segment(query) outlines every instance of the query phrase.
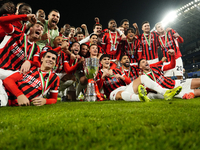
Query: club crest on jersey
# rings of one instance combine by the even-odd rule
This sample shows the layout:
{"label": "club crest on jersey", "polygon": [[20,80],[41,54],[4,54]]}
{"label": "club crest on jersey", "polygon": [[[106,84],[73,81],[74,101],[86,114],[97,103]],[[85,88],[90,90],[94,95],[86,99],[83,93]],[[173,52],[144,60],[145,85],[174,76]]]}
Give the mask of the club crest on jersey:
{"label": "club crest on jersey", "polygon": [[111,79],[115,82],[118,80],[115,78]]}

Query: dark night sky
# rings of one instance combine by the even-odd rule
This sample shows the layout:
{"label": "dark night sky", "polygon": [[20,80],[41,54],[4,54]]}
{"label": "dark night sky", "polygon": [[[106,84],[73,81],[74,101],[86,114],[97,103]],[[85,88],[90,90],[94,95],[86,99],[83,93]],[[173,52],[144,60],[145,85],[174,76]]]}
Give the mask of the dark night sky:
{"label": "dark night sky", "polygon": [[[94,24],[94,17],[100,17],[100,22],[103,26],[103,28],[107,28],[107,22],[111,19],[115,19],[119,26],[121,20],[125,18],[129,20],[131,25],[135,22],[138,23],[139,28],[141,28],[141,23],[146,20],[150,22],[152,28],[155,23],[161,21],[170,10],[176,10],[189,2],[193,0],[151,0],[153,1],[147,0],[140,0],[136,1],[132,0],[100,0],[86,1],[70,0],[72,1],[66,0],[56,0],[52,1],[36,0],[31,1],[23,1],[25,2],[31,5],[34,13],[41,8],[46,12],[46,17],[51,9],[56,9],[60,11],[61,17],[58,25],[60,29],[65,23],[69,23],[72,26],[78,27],[84,22],[88,27],[89,32],[92,32],[92,28]],[[23,0],[15,0],[14,3],[22,2]]]}

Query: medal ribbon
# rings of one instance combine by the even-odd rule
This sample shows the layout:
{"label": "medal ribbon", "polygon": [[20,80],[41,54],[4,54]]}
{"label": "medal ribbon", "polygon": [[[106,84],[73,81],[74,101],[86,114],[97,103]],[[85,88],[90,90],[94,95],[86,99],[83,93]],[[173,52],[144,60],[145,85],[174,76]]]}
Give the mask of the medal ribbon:
{"label": "medal ribbon", "polygon": [[[155,76],[154,75],[151,69],[151,73],[153,77],[155,82],[156,82]],[[151,79],[149,75],[147,75],[144,71],[145,75],[146,75]]]}
{"label": "medal ribbon", "polygon": [[145,38],[147,42],[149,47],[151,47],[151,31],[149,35],[149,41],[145,34],[144,35]]}
{"label": "medal ribbon", "polygon": [[25,58],[26,60],[30,60],[32,57],[34,51],[35,45],[34,41],[31,45],[32,45],[31,48],[29,56],[27,54],[28,50],[27,49],[28,43],[27,45],[28,41],[27,35],[24,35],[24,46]]}
{"label": "medal ribbon", "polygon": [[165,40],[165,46],[160,36],[159,35],[159,39],[164,49],[166,49],[167,43],[167,33],[166,31]]}
{"label": "medal ribbon", "polygon": [[78,59],[76,58],[72,65],[73,66],[77,63]]}
{"label": "medal ribbon", "polygon": [[116,75],[111,75],[108,77],[114,77]]}
{"label": "medal ribbon", "polygon": [[43,75],[41,71],[39,71],[40,76],[41,80],[42,90],[42,95],[43,95],[47,88],[49,83],[49,79],[51,75],[51,71],[49,71],[49,74],[47,80],[45,85],[45,83]]}
{"label": "medal ribbon", "polygon": [[[51,46],[51,43],[49,42],[51,42],[50,39],[51,38],[46,39],[48,40],[48,45]],[[50,36],[50,31],[51,30],[47,29],[47,32]],[[47,28],[48,28],[48,27],[47,26]]]}
{"label": "medal ribbon", "polygon": [[[128,75],[128,79],[130,77],[131,67],[129,67]],[[122,71],[125,75],[124,69],[122,66]]]}
{"label": "medal ribbon", "polygon": [[59,60],[54,68],[55,72],[56,71],[59,65],[60,62],[60,66],[62,62],[61,58],[61,54],[58,56],[60,57]]}
{"label": "medal ribbon", "polygon": [[26,30],[26,23],[24,23],[22,27],[22,31],[25,32]]}
{"label": "medal ribbon", "polygon": [[110,31],[109,32],[109,36],[111,40],[111,47],[115,47],[115,46],[117,42],[117,31],[116,33],[114,41],[114,44],[113,42]]}

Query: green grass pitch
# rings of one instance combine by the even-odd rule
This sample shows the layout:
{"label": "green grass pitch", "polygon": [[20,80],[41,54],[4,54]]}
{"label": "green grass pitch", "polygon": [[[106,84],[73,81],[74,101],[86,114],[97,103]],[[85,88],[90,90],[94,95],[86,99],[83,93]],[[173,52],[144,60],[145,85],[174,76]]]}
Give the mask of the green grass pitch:
{"label": "green grass pitch", "polygon": [[174,99],[170,101],[158,100],[154,100],[148,103],[140,102],[109,101],[99,102],[59,102],[54,105],[47,105],[40,107],[31,106],[29,107],[6,107],[0,108],[0,149],[19,149],[17,150],[25,149],[29,150],[33,149],[44,150],[69,150],[67,149],[87,150],[91,149],[98,150],[110,149],[117,150],[131,150],[135,149],[140,150],[191,150],[200,150],[200,98],[196,98],[189,100]]}

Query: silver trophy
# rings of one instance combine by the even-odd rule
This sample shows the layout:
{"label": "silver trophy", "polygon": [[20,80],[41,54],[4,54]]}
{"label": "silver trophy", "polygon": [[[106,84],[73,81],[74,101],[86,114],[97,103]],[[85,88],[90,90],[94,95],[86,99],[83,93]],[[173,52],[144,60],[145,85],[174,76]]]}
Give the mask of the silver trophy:
{"label": "silver trophy", "polygon": [[94,79],[96,76],[98,72],[99,64],[99,59],[95,58],[86,58],[84,64],[83,69],[84,67],[85,76],[87,77],[88,81],[88,83],[85,95],[85,101],[89,101],[88,102],[92,101],[96,101],[97,99],[96,87],[97,88],[98,88],[94,80]]}

